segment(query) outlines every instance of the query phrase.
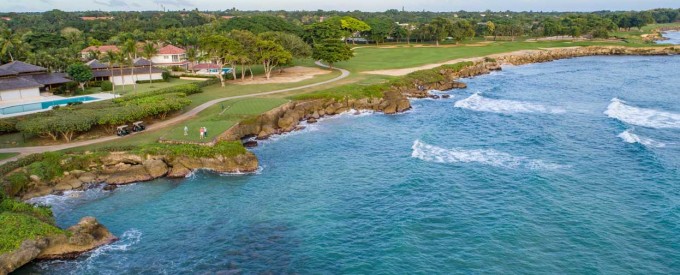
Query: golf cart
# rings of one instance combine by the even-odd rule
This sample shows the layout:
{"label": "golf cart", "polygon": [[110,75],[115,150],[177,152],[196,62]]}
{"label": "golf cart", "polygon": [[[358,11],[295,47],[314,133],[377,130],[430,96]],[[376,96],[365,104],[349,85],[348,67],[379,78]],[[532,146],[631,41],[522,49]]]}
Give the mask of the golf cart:
{"label": "golf cart", "polygon": [[128,125],[121,125],[123,126],[118,126],[116,130],[116,135],[119,136],[124,136],[130,134],[130,132],[128,128]]}
{"label": "golf cart", "polygon": [[143,121],[138,121],[133,123],[132,131],[135,132],[139,132],[145,130],[146,127],[145,126]]}

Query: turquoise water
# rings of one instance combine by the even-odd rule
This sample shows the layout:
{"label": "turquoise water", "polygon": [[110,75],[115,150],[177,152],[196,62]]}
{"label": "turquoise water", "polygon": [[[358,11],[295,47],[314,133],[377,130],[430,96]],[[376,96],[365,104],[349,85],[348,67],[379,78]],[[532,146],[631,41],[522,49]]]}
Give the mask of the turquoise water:
{"label": "turquoise water", "polygon": [[680,31],[670,31],[668,32],[664,32],[662,35],[667,38],[669,39],[667,40],[659,41],[656,43],[661,44],[674,44],[679,45],[680,43]]}
{"label": "turquoise water", "polygon": [[23,269],[18,273],[70,274],[177,273],[295,273],[412,274],[417,273],[578,274],[678,274],[680,270],[680,57],[591,57],[506,68],[501,72],[466,80],[469,89],[452,91],[450,100],[413,100],[414,110],[394,116],[378,114],[347,115],[323,120],[305,130],[271,140],[254,150],[261,160],[262,171],[253,175],[218,175],[203,171],[183,180],[162,180],[123,187],[111,193],[96,190],[40,199],[53,205],[59,225],[70,226],[83,216],[94,215],[122,239],[75,261],[42,262]]}
{"label": "turquoise water", "polygon": [[97,98],[89,96],[83,96],[79,97],[75,97],[56,100],[25,104],[12,106],[8,107],[0,108],[0,115],[6,115],[19,113],[33,111],[42,110],[47,109],[54,106],[63,105],[70,103],[77,102],[85,102],[95,100],[97,100]]}

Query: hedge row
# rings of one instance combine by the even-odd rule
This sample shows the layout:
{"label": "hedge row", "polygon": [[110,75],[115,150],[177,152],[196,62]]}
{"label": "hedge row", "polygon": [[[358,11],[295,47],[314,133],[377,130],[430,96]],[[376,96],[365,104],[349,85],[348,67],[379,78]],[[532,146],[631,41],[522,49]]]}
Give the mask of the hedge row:
{"label": "hedge row", "polygon": [[141,98],[160,95],[164,94],[177,93],[182,93],[186,95],[190,95],[202,92],[201,87],[196,84],[192,83],[188,83],[166,88],[151,91],[136,93],[131,93],[115,99],[113,101],[117,103],[133,100]]}

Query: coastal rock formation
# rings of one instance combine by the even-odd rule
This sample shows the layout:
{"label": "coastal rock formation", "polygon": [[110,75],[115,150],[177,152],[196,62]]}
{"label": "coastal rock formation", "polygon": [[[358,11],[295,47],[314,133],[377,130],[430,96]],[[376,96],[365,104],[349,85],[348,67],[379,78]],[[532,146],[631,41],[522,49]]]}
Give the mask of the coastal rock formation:
{"label": "coastal rock formation", "polygon": [[501,54],[491,56],[496,59],[502,64],[522,65],[524,64],[548,62],[561,59],[588,56],[625,55],[643,55],[647,56],[652,55],[669,55],[680,54],[680,46],[660,47],[644,47],[638,48],[618,46],[591,46],[587,47],[580,47],[558,48],[524,51],[517,52],[509,54]]}
{"label": "coastal rock formation", "polygon": [[[41,181],[34,184],[20,197],[25,200],[30,198],[72,190],[82,190],[93,184],[121,185],[139,182],[149,181],[166,176],[174,178],[185,177],[194,171],[200,169],[207,169],[222,173],[253,172],[257,170],[259,164],[255,155],[250,152],[232,157],[217,156],[209,158],[197,158],[185,156],[176,157],[147,155],[143,156],[126,152],[113,152],[101,158],[101,164],[91,165],[88,171],[76,170],[68,172],[63,176],[48,182]],[[116,188],[106,188],[112,190]]]}
{"label": "coastal rock formation", "polygon": [[228,141],[239,140],[245,137],[255,136],[258,139],[265,139],[273,135],[299,130],[299,123],[303,121],[313,123],[322,117],[339,114],[351,110],[369,110],[392,114],[405,111],[411,108],[410,102],[403,94],[398,91],[385,91],[383,98],[341,99],[315,99],[311,100],[290,102],[262,114],[252,119],[242,121],[229,129],[224,133],[220,135],[217,139],[223,141]]}
{"label": "coastal rock formation", "polygon": [[101,246],[113,242],[118,239],[111,233],[93,217],[83,217],[79,223],[67,229],[69,235],[61,234],[24,241],[19,248],[11,252],[0,255],[0,274],[7,274],[28,263],[34,260],[53,259],[71,259]]}

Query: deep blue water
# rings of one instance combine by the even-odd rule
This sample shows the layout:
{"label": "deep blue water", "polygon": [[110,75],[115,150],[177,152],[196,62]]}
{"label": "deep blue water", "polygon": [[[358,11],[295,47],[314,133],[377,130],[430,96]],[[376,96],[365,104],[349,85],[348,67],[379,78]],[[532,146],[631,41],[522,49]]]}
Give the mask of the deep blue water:
{"label": "deep blue water", "polygon": [[203,171],[185,180],[162,180],[123,187],[111,193],[95,190],[69,194],[78,198],[50,196],[41,200],[53,204],[59,225],[69,226],[83,216],[94,215],[122,240],[74,261],[40,263],[22,269],[20,273],[74,274],[169,273],[342,273],[365,274],[466,273],[520,274],[535,273],[679,274],[680,266],[680,56],[661,57],[589,57],[507,68],[501,72],[466,80],[470,88],[448,92],[454,97],[446,100],[413,100],[414,110],[398,115],[347,115],[323,120],[303,131],[269,140],[255,150],[264,169],[258,174],[224,176]]}
{"label": "deep blue water", "polygon": [[663,32],[662,36],[668,38],[668,40],[659,41],[656,43],[661,44],[673,44],[680,45],[680,31],[671,31],[667,32]]}

